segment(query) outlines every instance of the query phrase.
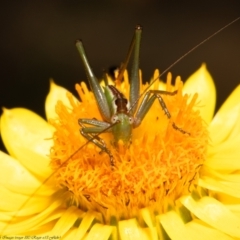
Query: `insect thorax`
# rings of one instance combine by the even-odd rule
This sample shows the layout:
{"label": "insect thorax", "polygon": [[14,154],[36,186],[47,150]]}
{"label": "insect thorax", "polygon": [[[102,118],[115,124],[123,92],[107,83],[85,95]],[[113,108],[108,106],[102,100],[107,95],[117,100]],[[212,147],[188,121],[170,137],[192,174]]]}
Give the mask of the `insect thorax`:
{"label": "insect thorax", "polygon": [[105,89],[104,93],[106,97],[108,104],[109,107],[112,115],[119,113],[127,113],[129,108],[129,103],[125,96],[115,87],[113,85],[109,85],[105,87]]}

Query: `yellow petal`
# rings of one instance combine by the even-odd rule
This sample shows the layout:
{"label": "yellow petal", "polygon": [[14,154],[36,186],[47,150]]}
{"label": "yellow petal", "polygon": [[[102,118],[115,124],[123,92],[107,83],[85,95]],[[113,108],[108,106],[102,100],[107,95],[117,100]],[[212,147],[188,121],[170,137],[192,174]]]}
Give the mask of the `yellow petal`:
{"label": "yellow petal", "polygon": [[203,224],[203,223],[199,221],[201,220],[195,219],[194,220],[186,224],[187,231],[188,231],[195,234],[194,240],[196,239],[211,240],[217,239],[224,240],[232,240],[234,239],[217,230],[204,225]]}
{"label": "yellow petal", "polygon": [[231,236],[240,238],[240,218],[234,214],[220,202],[213,198],[209,197],[204,197],[197,201],[196,201],[190,196],[185,196],[180,199],[180,200],[184,206],[188,209],[195,215],[204,222],[205,222],[214,228],[218,229],[220,231],[230,235]]}
{"label": "yellow petal", "polygon": [[164,229],[167,233],[171,240],[179,240],[181,239],[188,240],[196,239],[195,236],[193,236],[186,231],[185,225],[183,221],[177,213],[173,211],[170,211],[165,214],[161,214],[158,218],[159,218],[160,222]]}
{"label": "yellow petal", "polygon": [[191,221],[186,224],[185,225],[183,221],[177,213],[173,211],[171,211],[167,213],[159,216],[160,221],[166,232],[168,233],[169,237],[173,240],[183,240],[181,239],[188,240],[204,240],[211,240],[216,239],[227,240],[231,240],[232,238],[219,231],[208,226],[203,225],[203,223],[199,220],[195,220]]}
{"label": "yellow petal", "polygon": [[225,142],[214,147],[209,147],[208,154],[208,158],[206,162],[203,164],[213,169],[218,170],[229,173],[230,172],[240,169],[240,160],[239,162],[240,157],[240,153],[239,148],[240,138],[237,136],[234,140],[230,141],[225,141]]}
{"label": "yellow petal", "polygon": [[155,240],[159,239],[158,238],[158,235],[156,226],[155,225],[152,217],[150,212],[148,208],[144,208],[140,210],[141,214],[143,218],[143,219],[147,225],[149,227],[143,230],[146,230],[148,232],[147,235],[151,236],[150,239]]}
{"label": "yellow petal", "polygon": [[[18,216],[22,216],[22,217],[31,215],[42,211],[48,207],[51,202],[49,197],[45,195],[43,191],[35,195],[27,195],[19,193],[16,193],[5,188],[1,186],[0,187],[1,200],[0,203],[0,209],[2,212],[2,216],[1,214],[0,219],[5,221],[9,221],[14,217]],[[21,189],[23,188],[22,186]]]}
{"label": "yellow petal", "polygon": [[[0,151],[0,189],[0,194],[1,198],[0,205],[0,209],[6,213],[3,215],[1,220],[10,221],[15,210],[18,216],[23,216],[36,213],[44,210],[49,204],[50,199],[48,197],[56,191],[55,189],[41,184],[43,183],[34,176],[17,161],[8,155]],[[7,215],[6,211],[9,211],[8,215]],[[38,189],[37,194],[35,193]],[[41,188],[38,187],[41,186]]]}
{"label": "yellow petal", "polygon": [[240,198],[240,174],[236,171],[232,173],[229,173],[216,170],[204,166],[202,169],[201,177],[199,180],[199,185],[205,188],[215,191],[224,193],[234,197]]}
{"label": "yellow petal", "polygon": [[[58,101],[61,100],[65,106],[69,107],[71,109],[72,107],[67,96],[69,94],[71,94],[72,95],[68,90],[54,83],[54,82],[51,78],[50,81],[50,90],[46,98],[45,103],[45,111],[47,119],[53,119],[58,118],[58,116],[55,111],[55,107]],[[78,101],[74,96],[73,96],[73,100],[76,101]]]}
{"label": "yellow petal", "polygon": [[154,224],[149,210],[147,209],[149,208],[142,208],[140,211],[142,216],[144,220],[147,225],[147,226],[152,227],[154,227]]}
{"label": "yellow petal", "polygon": [[206,177],[204,177],[199,180],[199,186],[201,186],[208,189],[215,191],[224,193],[229,195],[232,196],[240,198],[240,184],[238,183],[229,182],[225,181],[220,181],[212,178]]}
{"label": "yellow petal", "polygon": [[200,112],[203,119],[204,120],[208,123],[211,121],[214,113],[216,101],[216,91],[215,87],[214,82],[209,72],[208,72],[205,64],[201,64],[203,65],[194,73],[189,77],[184,85],[183,89],[183,93],[191,94],[194,95],[194,93],[198,93],[198,96],[199,106],[196,107]]}
{"label": "yellow petal", "polygon": [[[62,204],[62,200],[58,199],[57,199],[46,207],[45,209],[38,214],[36,215],[34,215],[25,219],[26,220],[22,219],[20,221],[15,223],[4,223],[0,222],[0,233],[3,235],[5,235],[13,233],[18,234],[30,231],[31,229],[32,228],[42,225],[43,221],[47,219],[49,216],[49,215],[53,214],[55,210],[59,208]],[[49,219],[52,220],[52,218]]]}
{"label": "yellow petal", "polygon": [[[0,152],[0,185],[15,193],[19,193],[27,195],[31,195],[42,183],[41,181],[34,176],[15,159],[1,151]],[[44,186],[41,190],[46,192],[46,188],[44,191]]]}
{"label": "yellow petal", "polygon": [[[81,239],[83,238],[78,238],[74,237],[76,236],[77,229],[75,228],[71,229],[63,236],[65,237],[58,235],[56,236],[59,236],[59,239],[64,240],[80,239]],[[52,235],[51,233],[47,234],[47,237],[48,235],[50,239],[50,235],[51,237]]]}
{"label": "yellow petal", "polygon": [[54,128],[50,125],[43,119],[39,116],[29,110],[22,108],[15,108],[10,110],[5,109],[1,118],[1,133],[3,141],[9,153],[14,157],[20,161],[25,167],[38,176],[45,178],[51,173],[51,169],[49,167],[49,160],[48,156],[50,152],[50,149],[53,144],[52,137],[54,130]]}
{"label": "yellow petal", "polygon": [[72,206],[68,208],[61,217],[58,222],[57,222],[52,230],[51,234],[54,235],[58,235],[63,236],[73,225],[78,218],[80,216],[83,214],[81,210],[79,210],[74,206]]}
{"label": "yellow petal", "polygon": [[214,123],[215,124],[214,120],[215,121],[217,121],[217,119],[214,119],[217,118],[221,117],[221,115],[225,115],[229,110],[230,109],[234,108],[236,105],[240,105],[239,97],[240,95],[240,86],[239,84],[229,96],[222,106],[221,107],[214,118],[213,121]]}
{"label": "yellow petal", "polygon": [[119,221],[119,231],[120,237],[122,240],[126,240],[130,239],[135,240],[149,240],[151,239],[150,236],[148,236],[144,230],[139,227],[136,219],[131,219],[127,220]]}
{"label": "yellow petal", "polygon": [[108,240],[110,236],[113,229],[113,227],[112,226],[104,225],[96,223],[97,224],[94,224],[92,228],[91,227],[90,231],[85,240]]}
{"label": "yellow petal", "polygon": [[93,212],[89,211],[84,215],[84,216],[78,228],[77,229],[76,236],[75,234],[75,239],[82,239],[85,235],[92,224],[92,222],[93,222],[95,218],[95,214]]}
{"label": "yellow petal", "polygon": [[231,138],[231,139],[235,139],[235,137],[239,137],[240,135],[240,84],[231,94],[224,103],[213,119],[209,127],[210,134],[213,145],[216,145]]}

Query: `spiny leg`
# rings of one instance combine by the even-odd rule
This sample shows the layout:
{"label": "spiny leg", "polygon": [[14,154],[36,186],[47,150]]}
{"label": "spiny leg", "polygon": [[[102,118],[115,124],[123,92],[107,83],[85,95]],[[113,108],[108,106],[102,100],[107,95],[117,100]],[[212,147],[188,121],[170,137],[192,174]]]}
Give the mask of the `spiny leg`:
{"label": "spiny leg", "polygon": [[[79,119],[78,122],[81,127],[82,127],[80,130],[81,135],[87,139],[87,140],[92,142],[101,149],[101,152],[105,152],[109,155],[110,161],[111,166],[114,166],[114,160],[113,156],[111,152],[106,146],[105,142],[101,137],[100,139],[99,134],[104,133],[102,132],[107,132],[111,131],[111,124],[106,122],[100,121],[96,119]],[[96,127],[87,127],[83,124],[88,124],[94,126]]]}
{"label": "spiny leg", "polygon": [[[161,94],[173,96],[176,94],[177,94],[177,90],[172,92],[161,90],[151,90],[147,91],[141,103],[135,116],[135,123],[134,128],[139,126],[144,118],[151,107],[156,98],[157,98],[165,114],[168,118],[169,120],[171,117],[171,115],[161,95]],[[175,130],[179,131],[184,134],[189,134],[189,135],[191,134],[181,128],[179,128],[173,121],[172,126]],[[151,95],[152,93],[152,97]]]}
{"label": "spiny leg", "polygon": [[103,152],[107,153],[110,159],[110,163],[112,167],[113,166],[115,165],[114,162],[114,158],[110,150],[107,148],[105,143],[103,139],[99,137],[94,134],[86,133],[81,128],[80,132],[82,135],[83,136],[88,140],[92,142],[101,149],[101,152]]}
{"label": "spiny leg", "polygon": [[[172,118],[171,117],[171,115],[168,109],[167,108],[165,103],[163,99],[160,94],[170,95],[172,96],[176,94],[177,94],[177,90],[172,92],[165,91],[161,90],[149,90],[149,92],[155,94],[158,99],[161,106],[166,115],[167,115],[168,119]],[[175,130],[179,131],[184,134],[189,134],[189,135],[191,134],[181,128],[179,128],[173,121],[172,126]]]}
{"label": "spiny leg", "polygon": [[176,93],[177,95],[177,90],[172,92],[165,91],[161,90],[149,90],[149,92],[148,90],[149,94],[153,94],[153,96],[155,96],[158,100],[165,114],[165,116],[166,114],[169,120],[171,117],[171,115],[163,99],[160,94],[162,94],[174,96]]}

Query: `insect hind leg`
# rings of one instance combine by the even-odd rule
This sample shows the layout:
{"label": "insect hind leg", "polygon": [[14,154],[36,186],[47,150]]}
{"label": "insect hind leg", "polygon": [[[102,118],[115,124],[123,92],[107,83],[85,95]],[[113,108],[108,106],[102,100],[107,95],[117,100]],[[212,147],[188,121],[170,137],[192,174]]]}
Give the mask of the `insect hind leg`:
{"label": "insect hind leg", "polygon": [[[149,110],[156,99],[157,98],[159,102],[161,107],[168,119],[171,119],[171,115],[161,95],[161,94],[173,96],[178,92],[177,90],[172,92],[160,90],[148,90],[144,96],[142,102],[141,102],[135,117],[134,125],[134,129],[135,128],[139,126]],[[178,127],[173,121],[172,126],[175,130],[179,131],[184,134],[191,134],[184,130],[179,127]]]}
{"label": "insect hind leg", "polygon": [[[178,91],[176,90],[172,92],[161,90],[149,90],[149,92],[155,95],[155,96],[158,100],[162,108],[165,113],[165,114],[168,118],[169,120],[171,117],[171,115],[161,95],[159,94],[169,95],[174,96]],[[190,135],[190,133],[186,131],[179,127],[173,122],[172,125],[173,128],[178,131],[184,134],[186,134]]]}
{"label": "insect hind leg", "polygon": [[[106,146],[105,142],[101,137],[100,139],[99,135],[104,132],[108,132],[110,128],[110,124],[106,122],[100,121],[96,119],[79,119],[78,122],[81,127],[80,131],[81,135],[89,141],[93,143],[101,149],[101,152],[103,152],[107,153],[110,159],[110,162],[111,166],[114,166],[114,160],[113,156],[111,152]],[[87,124],[95,126],[96,127],[87,127],[83,124]]]}

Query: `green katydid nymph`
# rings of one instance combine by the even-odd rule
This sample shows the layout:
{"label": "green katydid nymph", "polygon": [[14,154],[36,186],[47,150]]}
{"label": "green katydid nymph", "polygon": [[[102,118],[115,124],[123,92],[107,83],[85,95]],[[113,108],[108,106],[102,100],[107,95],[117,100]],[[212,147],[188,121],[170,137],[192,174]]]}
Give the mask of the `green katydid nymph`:
{"label": "green katydid nymph", "polygon": [[[76,45],[83,63],[89,83],[97,101],[99,111],[100,111],[103,121],[95,119],[79,119],[79,125],[82,127],[80,131],[83,136],[88,140],[91,141],[98,146],[101,150],[109,155],[111,165],[114,166],[114,160],[110,151],[104,142],[97,134],[104,132],[112,132],[113,136],[113,144],[116,144],[121,139],[126,146],[131,142],[132,130],[140,125],[146,115],[157,98],[161,107],[168,119],[170,119],[171,115],[161,95],[175,95],[177,91],[169,92],[171,91],[157,90],[147,90],[138,108],[138,104],[140,97],[139,61],[140,49],[140,45],[142,30],[141,26],[137,25],[126,60],[119,72],[118,78],[120,78],[124,72],[131,54],[133,50],[133,62],[130,77],[130,88],[129,103],[125,96],[115,87],[112,85],[106,85],[103,90],[100,85],[91,68],[81,41],[77,41]],[[172,127],[183,134],[191,134],[180,128],[173,122]],[[85,125],[85,124],[90,125],[90,127]]]}
{"label": "green katydid nymph", "polygon": [[[121,81],[124,72],[127,66],[132,53],[133,52],[132,68],[130,74],[130,83],[129,102],[127,99],[115,86],[106,84],[104,89],[100,86],[99,81],[94,74],[89,63],[81,40],[76,40],[76,45],[83,63],[91,89],[94,94],[99,110],[101,114],[102,120],[82,118],[77,121],[81,127],[80,132],[87,140],[92,142],[102,150],[100,151],[107,153],[110,158],[110,164],[114,167],[114,159],[112,154],[105,142],[98,136],[104,132],[111,132],[113,136],[113,143],[116,147],[118,141],[122,140],[126,146],[131,143],[132,132],[134,128],[139,127],[141,123],[151,108],[155,100],[157,99],[167,118],[171,119],[171,114],[161,95],[168,95],[173,96],[177,94],[177,90],[173,91],[155,90],[149,90],[150,86],[154,84],[158,79],[175,65],[197,48],[214,36],[235,22],[239,20],[239,17],[217,31],[194,47],[178,59],[166,69],[156,78],[150,83],[149,87],[140,94],[139,66],[140,46],[142,30],[141,26],[137,24],[135,31],[126,59],[120,69],[117,77],[117,81]],[[190,132],[186,129],[182,129],[173,122],[172,123],[172,127],[183,134],[190,135]],[[139,100],[143,95],[143,98],[139,105]]]}

